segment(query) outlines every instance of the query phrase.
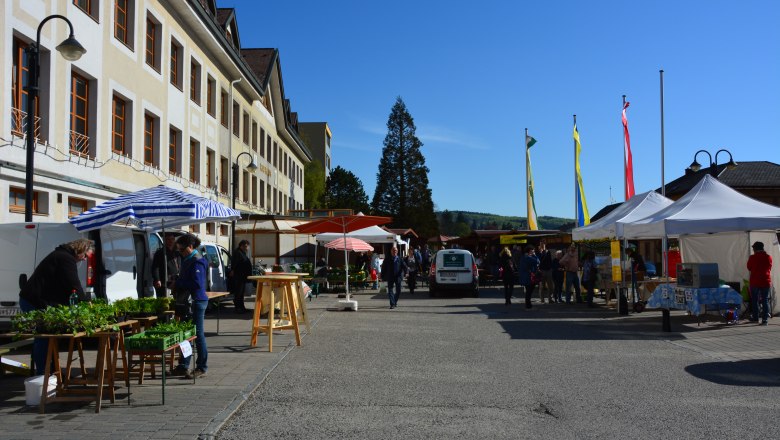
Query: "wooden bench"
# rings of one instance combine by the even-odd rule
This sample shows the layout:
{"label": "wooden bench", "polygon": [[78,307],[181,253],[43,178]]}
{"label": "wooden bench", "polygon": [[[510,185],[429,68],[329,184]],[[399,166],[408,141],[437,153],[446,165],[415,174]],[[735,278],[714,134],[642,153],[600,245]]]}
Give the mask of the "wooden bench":
{"label": "wooden bench", "polygon": [[2,362],[2,356],[18,349],[32,345],[34,339],[30,338],[31,339],[24,339],[10,342],[6,344],[0,345],[0,374],[5,374],[6,370],[19,374],[26,374],[33,375],[33,369],[32,354],[31,352],[29,366],[19,363],[18,366],[16,362],[12,363]]}

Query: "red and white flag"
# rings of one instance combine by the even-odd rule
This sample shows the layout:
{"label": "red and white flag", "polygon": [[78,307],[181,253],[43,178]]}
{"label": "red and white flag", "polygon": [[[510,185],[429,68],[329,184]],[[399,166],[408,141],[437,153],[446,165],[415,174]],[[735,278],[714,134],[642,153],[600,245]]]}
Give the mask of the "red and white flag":
{"label": "red and white flag", "polygon": [[624,136],[624,149],[625,183],[625,200],[629,199],[635,195],[633,176],[633,164],[630,143],[630,139],[626,114],[626,110],[630,104],[627,100],[624,104],[622,112],[622,120]]}

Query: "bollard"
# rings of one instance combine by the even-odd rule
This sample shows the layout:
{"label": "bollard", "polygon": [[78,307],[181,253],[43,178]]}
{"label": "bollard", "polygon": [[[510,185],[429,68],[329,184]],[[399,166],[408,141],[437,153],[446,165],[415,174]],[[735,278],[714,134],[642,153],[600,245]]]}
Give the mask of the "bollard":
{"label": "bollard", "polygon": [[669,309],[662,309],[662,330],[665,332],[671,332],[670,316],[670,312]]}
{"label": "bollard", "polygon": [[619,289],[619,295],[618,310],[620,315],[627,315],[629,314],[627,298],[625,289],[620,288],[622,289]]}

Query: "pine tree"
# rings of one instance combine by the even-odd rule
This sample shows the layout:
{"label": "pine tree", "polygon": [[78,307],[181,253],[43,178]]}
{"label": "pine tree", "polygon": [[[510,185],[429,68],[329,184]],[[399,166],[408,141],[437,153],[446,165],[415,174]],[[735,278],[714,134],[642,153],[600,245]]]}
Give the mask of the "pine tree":
{"label": "pine tree", "polygon": [[331,171],[326,183],[326,196],[328,208],[335,209],[352,209],[354,213],[362,212],[367,215],[369,208],[368,199],[361,181],[355,174],[337,165],[337,167]]}
{"label": "pine tree", "polygon": [[393,217],[392,227],[412,227],[421,237],[431,237],[438,234],[439,229],[435,214],[428,177],[429,170],[421,151],[422,143],[416,136],[416,128],[412,117],[409,113],[402,99],[398,97],[392,108],[387,124],[388,131],[385,140],[377,175],[377,184],[371,205],[375,214]]}

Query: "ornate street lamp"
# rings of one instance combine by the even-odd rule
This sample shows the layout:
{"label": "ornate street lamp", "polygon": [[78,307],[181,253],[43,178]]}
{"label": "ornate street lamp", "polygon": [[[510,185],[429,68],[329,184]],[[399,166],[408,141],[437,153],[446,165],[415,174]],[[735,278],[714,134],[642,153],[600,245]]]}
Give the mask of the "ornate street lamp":
{"label": "ornate street lamp", "polygon": [[42,26],[48,21],[55,18],[63,19],[68,25],[70,30],[69,37],[57,46],[56,50],[68,61],[76,61],[87,51],[75,38],[72,24],[67,18],[61,15],[52,15],[45,18],[38,27],[35,45],[29,45],[25,50],[29,68],[29,80],[26,88],[28,95],[26,110],[26,168],[25,191],[25,222],[31,222],[33,214],[33,186],[35,141],[34,136],[34,104],[38,94],[39,58],[39,52]]}
{"label": "ornate street lamp", "polygon": [[[258,168],[256,157],[246,152],[241,152],[236,158],[236,162],[232,164],[232,208],[236,209],[236,202],[238,195],[239,166],[238,163],[240,158],[245,155],[249,156],[251,160],[250,164],[245,168],[251,172],[255,172]],[[235,234],[236,221],[233,219],[231,226],[231,230],[230,251],[233,252],[235,244]]]}
{"label": "ornate street lamp", "polygon": [[732,155],[729,151],[725,149],[721,149],[716,152],[714,156],[714,162],[713,157],[708,151],[702,149],[697,151],[694,156],[694,160],[689,167],[692,171],[697,172],[703,167],[698,163],[696,159],[699,153],[704,153],[708,156],[710,163],[709,167],[709,171],[712,176],[717,179],[718,177],[718,164],[717,160],[718,156],[721,152],[728,154],[729,158],[729,161],[726,165],[728,169],[733,169],[738,165],[733,159]]}

